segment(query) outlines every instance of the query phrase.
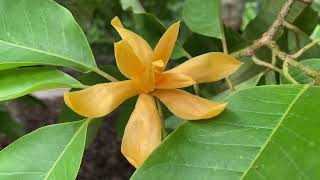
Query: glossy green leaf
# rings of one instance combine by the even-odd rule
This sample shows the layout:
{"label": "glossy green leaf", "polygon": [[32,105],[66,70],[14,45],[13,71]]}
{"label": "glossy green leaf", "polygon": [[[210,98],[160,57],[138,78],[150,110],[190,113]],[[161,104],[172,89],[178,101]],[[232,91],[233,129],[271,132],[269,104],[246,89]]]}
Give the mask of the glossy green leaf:
{"label": "glossy green leaf", "polygon": [[84,121],[79,121],[61,124],[52,125],[41,128],[19,139],[4,149],[0,153],[0,179],[21,180],[75,180],[80,164],[84,149],[87,127],[90,120],[82,120]]}
{"label": "glossy green leaf", "polygon": [[69,11],[58,4],[51,0],[33,0],[32,3],[27,0],[16,0],[12,1],[4,0],[0,0],[0,69],[6,69],[21,66],[27,66],[41,64],[70,67],[84,72],[96,69],[96,66],[94,58],[85,36],[81,29],[74,19]]}
{"label": "glossy green leaf", "polygon": [[82,88],[85,86],[70,76],[58,70],[42,67],[25,67],[23,68],[19,68],[4,70],[0,70],[0,101],[7,100],[19,97],[31,93],[35,91],[56,88],[71,87],[78,88]]}
{"label": "glossy green leaf", "polygon": [[307,180],[320,178],[320,161],[319,157],[320,147],[320,113],[319,109],[320,87],[311,87],[307,85],[289,85],[285,86],[262,86],[244,90],[230,96],[227,108],[221,115],[212,120],[187,122],[178,127],[151,155],[135,173],[131,180],[156,180],[160,179],[193,180],[199,179],[204,180],[238,180],[293,179],[303,179]]}
{"label": "glossy green leaf", "polygon": [[0,110],[0,133],[2,133],[6,135],[8,137],[14,140],[20,137],[26,133],[26,131],[21,124],[21,123],[16,122],[10,115],[9,113],[5,112]]}
{"label": "glossy green leaf", "polygon": [[183,11],[183,18],[187,25],[192,31],[206,36],[215,37],[221,39],[223,38],[223,28],[221,20],[221,10],[220,12],[221,7],[220,0],[208,0],[204,2],[205,1],[199,0],[186,0],[184,4]]}
{"label": "glossy green leaf", "polygon": [[[293,79],[294,78],[298,83],[302,84],[306,84],[310,83],[313,79],[310,77],[304,74],[304,72],[299,69],[295,67],[290,66],[289,69],[289,73]],[[301,64],[305,65],[313,69],[314,70],[319,71],[320,69],[320,58],[313,58],[315,59],[310,59],[302,61],[301,60]],[[290,82],[282,76],[281,79],[281,83],[284,84],[290,84]]]}

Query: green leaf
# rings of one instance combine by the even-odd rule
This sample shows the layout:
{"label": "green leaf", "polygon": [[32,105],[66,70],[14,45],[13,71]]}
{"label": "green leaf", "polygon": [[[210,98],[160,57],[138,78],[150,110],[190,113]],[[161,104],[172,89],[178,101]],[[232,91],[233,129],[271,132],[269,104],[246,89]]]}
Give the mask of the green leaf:
{"label": "green leaf", "polygon": [[0,60],[0,69],[6,69],[21,66],[27,66],[40,64],[70,67],[85,72],[90,71],[97,68],[95,62],[93,55],[85,36],[81,29],[74,19],[72,15],[68,10],[51,0],[33,0],[31,4],[29,0],[16,0],[14,1],[0,0],[0,51],[1,55]]}
{"label": "green leaf", "polygon": [[199,0],[186,0],[184,4],[183,11],[183,18],[189,28],[194,32],[207,36],[211,37],[215,37],[221,39],[223,38],[223,28],[221,20],[221,10],[220,12],[221,7],[220,0],[210,0],[203,2],[205,1]]}
{"label": "green leaf", "polygon": [[81,159],[83,154],[87,127],[90,120],[85,120],[68,123],[52,125],[41,128],[23,137],[11,144],[0,152],[0,179],[12,179],[35,180],[73,180],[75,179],[80,166]]}
{"label": "green leaf", "polygon": [[145,11],[141,4],[140,4],[139,0],[120,0],[122,7],[123,10],[128,10],[130,7],[134,13],[145,13]]}
{"label": "green leaf", "polygon": [[8,113],[0,110],[0,133],[3,133],[8,137],[14,140],[20,137],[26,133],[26,132],[22,125],[14,120]]}
{"label": "green leaf", "polygon": [[[166,30],[167,28],[155,17],[151,14],[145,13],[141,14],[134,14],[135,24],[135,29],[143,38],[147,40],[148,43],[154,48]],[[173,52],[171,56],[172,59],[176,59],[187,56],[187,52],[176,42]]]}
{"label": "green leaf", "polygon": [[227,109],[219,116],[213,120],[201,121],[189,121],[180,126],[160,145],[134,174],[131,180],[156,180],[160,179],[193,180],[197,179],[206,180],[218,179],[239,180],[251,179],[255,180],[266,179],[320,179],[320,162],[319,158],[320,146],[319,129],[320,125],[319,112],[320,87],[311,87],[307,85],[288,85],[286,86],[262,86],[244,90],[229,97]]}
{"label": "green leaf", "polygon": [[[310,83],[313,79],[310,77],[304,74],[304,72],[299,69],[295,67],[290,66],[289,69],[289,73],[298,83],[302,84],[306,84]],[[320,58],[313,58],[315,59],[310,59],[302,61],[300,63],[309,67],[314,70],[319,71],[320,69]],[[281,83],[284,84],[291,84],[285,77],[281,76]]]}
{"label": "green leaf", "polygon": [[78,88],[82,88],[85,86],[70,76],[58,70],[42,67],[26,67],[24,68],[19,68],[4,70],[0,71],[0,78],[1,76],[0,82],[1,86],[0,87],[0,101],[7,100],[19,97],[31,93],[35,91],[55,88],[72,87]]}

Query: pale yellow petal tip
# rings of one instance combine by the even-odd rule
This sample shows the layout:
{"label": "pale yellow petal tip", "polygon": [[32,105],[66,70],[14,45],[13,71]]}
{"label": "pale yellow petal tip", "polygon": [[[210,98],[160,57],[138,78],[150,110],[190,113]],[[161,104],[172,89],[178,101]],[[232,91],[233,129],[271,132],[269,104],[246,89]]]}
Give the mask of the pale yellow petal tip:
{"label": "pale yellow petal tip", "polygon": [[224,104],[218,104],[215,108],[214,107],[210,113],[210,116],[209,114],[208,118],[212,118],[219,115],[220,114],[224,111],[227,105],[227,103],[222,103]]}
{"label": "pale yellow petal tip", "polygon": [[115,27],[121,27],[122,29],[123,26],[120,19],[119,20],[118,16],[117,16],[113,18],[111,22],[111,25]]}

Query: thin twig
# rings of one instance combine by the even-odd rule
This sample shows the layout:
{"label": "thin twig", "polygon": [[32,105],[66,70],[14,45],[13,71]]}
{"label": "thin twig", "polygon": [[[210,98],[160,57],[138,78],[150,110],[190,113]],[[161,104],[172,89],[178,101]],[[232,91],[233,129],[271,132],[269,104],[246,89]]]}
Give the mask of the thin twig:
{"label": "thin twig", "polygon": [[283,64],[283,73],[284,77],[292,83],[295,84],[299,84],[290,74],[288,68],[288,64],[289,66],[288,61],[284,61]]}
{"label": "thin twig", "polygon": [[233,53],[231,55],[236,58],[242,57],[245,56],[252,56],[255,50],[267,45],[273,38],[275,34],[278,30],[284,20],[285,17],[288,13],[290,8],[294,1],[295,0],[287,0],[284,4],[279,13],[277,17],[270,27],[269,27],[268,31],[263,34],[262,37],[254,41],[253,44],[252,44],[241,50]]}
{"label": "thin twig", "polygon": [[252,60],[255,64],[269,68],[279,73],[280,74],[282,74],[282,70],[275,66],[262,60],[261,60],[254,55],[252,56]]}
{"label": "thin twig", "polygon": [[295,59],[299,58],[303,53],[304,53],[311,48],[316,45],[320,42],[320,38],[318,39],[317,39],[308,44],[297,52],[294,54],[290,56]]}
{"label": "thin twig", "polygon": [[99,69],[95,69],[94,72],[95,72],[101,76],[107,79],[112,82],[114,82],[119,81],[119,80],[107,73]]}
{"label": "thin twig", "polygon": [[300,63],[295,60],[289,55],[284,52],[281,51],[278,46],[275,42],[270,42],[268,45],[269,48],[274,51],[279,58],[280,59],[284,61],[287,61],[289,65],[293,66],[301,70],[302,71],[307,75],[313,78],[315,78],[320,75],[319,74],[318,72],[312,69],[311,68]]}
{"label": "thin twig", "polygon": [[297,27],[294,25],[285,20],[283,20],[283,26],[297,34],[301,34],[301,35],[305,36],[305,33]]}

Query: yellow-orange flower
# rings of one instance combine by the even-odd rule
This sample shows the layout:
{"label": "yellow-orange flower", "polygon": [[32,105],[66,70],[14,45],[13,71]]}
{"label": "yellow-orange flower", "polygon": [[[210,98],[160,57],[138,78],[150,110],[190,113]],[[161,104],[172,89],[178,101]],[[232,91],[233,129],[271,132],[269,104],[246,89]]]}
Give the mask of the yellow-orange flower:
{"label": "yellow-orange flower", "polygon": [[67,105],[77,113],[86,117],[95,118],[107,115],[116,108],[124,101],[133,96],[139,95],[134,111],[132,113],[124,132],[121,150],[124,155],[133,166],[139,167],[148,156],[160,143],[162,139],[161,131],[162,125],[155,102],[154,96],[164,103],[173,114],[183,119],[190,120],[205,119],[213,117],[217,115],[223,111],[226,105],[207,100],[178,89],[192,85],[196,83],[202,83],[216,81],[224,78],[236,71],[241,64],[231,56],[218,52],[212,52],[195,57],[168,71],[164,71],[168,62],[178,35],[180,23],[178,22],[170,26],[159,41],[153,50],[146,41],[135,33],[128,30],[123,27],[119,19],[116,17],[112,20],[112,24],[121,36],[122,40],[114,44],[116,61],[118,67],[122,74],[126,76],[129,80],[94,85],[86,89],[74,92],[69,92],[65,94],[64,98]]}

